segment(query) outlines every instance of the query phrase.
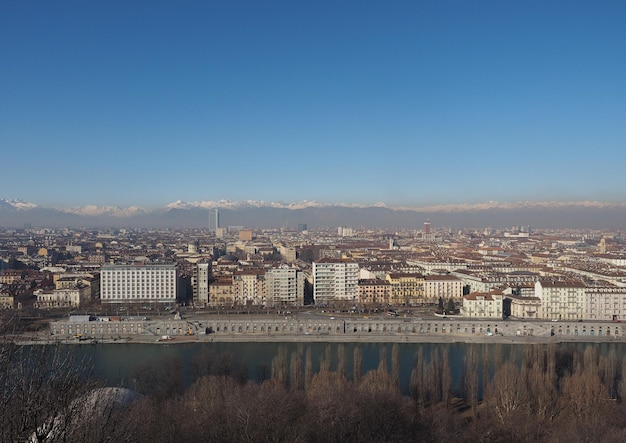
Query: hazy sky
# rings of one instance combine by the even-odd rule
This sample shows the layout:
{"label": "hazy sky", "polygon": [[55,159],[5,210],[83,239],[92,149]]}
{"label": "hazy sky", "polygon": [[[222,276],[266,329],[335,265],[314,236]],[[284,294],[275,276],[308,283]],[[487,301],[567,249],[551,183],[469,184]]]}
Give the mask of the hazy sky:
{"label": "hazy sky", "polygon": [[103,204],[157,206],[176,200],[244,200],[345,202],[416,206],[466,202],[536,200],[581,200],[626,201],[626,1],[417,1],[272,1],[268,0],[228,1],[40,1],[4,0],[0,2],[0,155],[1,197],[18,198],[44,205]]}

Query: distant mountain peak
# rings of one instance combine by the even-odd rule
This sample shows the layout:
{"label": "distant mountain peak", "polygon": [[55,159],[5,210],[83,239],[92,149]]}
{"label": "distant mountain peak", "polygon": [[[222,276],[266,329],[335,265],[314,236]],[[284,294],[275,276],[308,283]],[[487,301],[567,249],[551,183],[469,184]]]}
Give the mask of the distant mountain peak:
{"label": "distant mountain peak", "polygon": [[57,208],[59,211],[72,214],[84,216],[92,216],[90,217],[106,215],[116,217],[130,217],[150,212],[143,208],[136,206],[123,207],[115,206],[108,206],[86,205],[87,206],[68,208]]}
{"label": "distant mountain peak", "polygon": [[2,198],[0,201],[0,208],[19,210],[27,210],[32,209],[37,207],[36,204],[17,199]]}
{"label": "distant mountain peak", "polygon": [[270,202],[259,200],[234,201],[226,200],[189,202],[181,200],[173,201],[164,207],[147,209],[137,206],[122,207],[89,205],[64,208],[39,206],[22,200],[0,198],[0,227],[13,227],[28,224],[54,227],[83,226],[157,226],[202,227],[208,223],[208,209],[219,208],[222,214],[221,220],[225,225],[259,227],[293,227],[299,223],[306,223],[311,227],[359,226],[420,229],[421,223],[427,219],[433,220],[433,225],[462,227],[507,226],[523,224],[547,227],[590,228],[607,228],[626,229],[626,202],[576,201],[572,202],[552,201],[484,202],[413,207],[391,206],[381,202],[371,204],[322,203],[310,200],[295,202]]}

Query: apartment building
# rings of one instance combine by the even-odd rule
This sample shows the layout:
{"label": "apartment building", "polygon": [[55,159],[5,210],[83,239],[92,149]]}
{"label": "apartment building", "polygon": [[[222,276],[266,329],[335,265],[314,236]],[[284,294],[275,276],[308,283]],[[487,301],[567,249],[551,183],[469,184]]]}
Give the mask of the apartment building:
{"label": "apartment building", "polygon": [[464,317],[483,318],[503,319],[503,300],[504,296],[503,291],[493,290],[489,292],[473,292],[463,297],[463,304],[461,312]]}
{"label": "apartment building", "polygon": [[175,265],[158,265],[149,264],[145,265],[104,265],[101,269],[101,303],[146,303],[150,302],[167,303],[176,303],[177,291],[177,271]]}
{"label": "apartment building", "polygon": [[358,282],[358,305],[370,307],[382,305],[388,305],[391,303],[392,295],[392,289],[391,285],[387,280],[374,278],[376,279],[360,279]]}
{"label": "apartment building", "polygon": [[209,306],[234,306],[235,302],[233,280],[233,276],[223,276],[218,278],[209,285]]}
{"label": "apartment building", "polygon": [[265,276],[266,306],[280,306],[284,305],[301,306],[304,304],[304,275],[300,270],[286,266],[282,266],[277,268],[273,268],[266,271]]}
{"label": "apartment building", "polygon": [[386,278],[392,289],[391,304],[396,305],[416,305],[425,303],[424,296],[424,284],[425,280],[423,275],[410,273],[388,273]]}
{"label": "apartment building", "polygon": [[209,263],[196,263],[192,269],[191,284],[192,288],[193,302],[195,306],[206,306],[209,302],[209,283],[211,268]]}
{"label": "apartment building", "polygon": [[622,287],[608,286],[604,287],[588,287],[584,289],[584,320],[599,320],[622,321],[626,319],[626,288]]}
{"label": "apartment building", "polygon": [[347,260],[326,258],[312,263],[313,287],[313,295],[316,304],[340,301],[356,302],[358,297],[358,287],[359,267],[357,263],[352,261]]}
{"label": "apartment building", "polygon": [[265,287],[265,270],[261,269],[249,269],[247,270],[239,270],[234,272],[233,279],[234,301],[236,305],[265,305],[266,294]]}
{"label": "apartment building", "polygon": [[463,295],[463,282],[457,277],[449,275],[428,275],[424,277],[424,303],[437,304],[440,298],[446,301],[451,299],[455,302],[461,303]]}
{"label": "apartment building", "polygon": [[541,300],[543,318],[558,320],[582,320],[584,317],[585,303],[585,285],[579,282],[571,282],[540,280],[535,283],[535,296]]}

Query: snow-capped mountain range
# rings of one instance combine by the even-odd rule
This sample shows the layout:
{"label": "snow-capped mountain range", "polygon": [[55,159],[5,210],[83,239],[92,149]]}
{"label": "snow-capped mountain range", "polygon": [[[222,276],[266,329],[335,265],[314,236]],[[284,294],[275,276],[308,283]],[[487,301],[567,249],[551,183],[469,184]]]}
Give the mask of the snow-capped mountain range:
{"label": "snow-capped mountain range", "polygon": [[[452,212],[477,211],[495,209],[507,209],[512,210],[528,208],[566,208],[576,207],[597,208],[626,207],[626,203],[619,202],[579,201],[572,202],[552,201],[529,201],[507,202],[487,201],[489,202],[422,206],[390,206],[382,202],[371,204],[321,203],[316,201],[308,200],[292,203],[288,202],[272,202],[257,200],[234,201],[230,200],[204,201],[189,202],[181,200],[177,200],[157,209],[148,209],[138,206],[130,206],[126,207],[106,205],[102,206],[92,205],[69,207],[58,207],[50,208],[66,213],[87,216],[94,216],[109,215],[119,217],[130,217],[142,214],[147,214],[155,211],[204,209],[208,210],[214,208],[234,210],[248,208],[273,208],[295,210],[311,208],[333,207],[350,208],[385,208],[390,210],[440,212]],[[19,210],[29,210],[41,207],[36,204],[17,199],[10,199],[2,198],[0,202],[0,208]]]}
{"label": "snow-capped mountain range", "polygon": [[178,200],[156,209],[149,209],[138,206],[101,206],[91,205],[71,207],[43,207],[20,199],[0,199],[0,227],[20,226],[25,223],[41,226],[145,226],[206,227],[208,209],[219,208],[222,225],[239,225],[253,227],[289,227],[298,223],[307,223],[309,227],[355,226],[401,228],[418,228],[427,219],[440,226],[471,227],[526,225],[550,227],[562,227],[609,228],[626,229],[626,203],[590,201],[565,202],[553,201],[485,202],[473,204],[453,204],[416,207],[400,206],[389,206],[384,203],[366,205],[360,204],[324,203],[308,200],[293,203],[287,202],[271,202],[255,200],[238,201],[226,200],[189,202]]}
{"label": "snow-capped mountain range", "polygon": [[25,210],[32,209],[38,206],[33,203],[26,202],[18,199],[0,199],[0,209],[6,209]]}

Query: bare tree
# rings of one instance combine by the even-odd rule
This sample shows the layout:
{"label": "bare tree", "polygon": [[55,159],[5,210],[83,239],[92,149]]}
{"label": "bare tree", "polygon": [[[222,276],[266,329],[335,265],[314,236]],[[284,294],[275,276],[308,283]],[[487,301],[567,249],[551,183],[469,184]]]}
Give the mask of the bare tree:
{"label": "bare tree", "polygon": [[463,374],[464,398],[466,405],[470,407],[474,415],[476,415],[476,408],[478,404],[478,359],[476,354],[476,350],[474,346],[470,346],[465,356]]}
{"label": "bare tree", "polygon": [[449,349],[446,345],[442,352],[441,377],[442,395],[442,399],[446,406],[446,407],[450,407],[450,402],[452,395],[452,381],[451,370],[449,360]]}
{"label": "bare tree", "polygon": [[303,379],[302,356],[301,352],[296,351],[291,353],[290,371],[290,387],[292,391],[297,390],[301,390],[303,387]]}
{"label": "bare tree", "polygon": [[332,357],[331,350],[331,346],[327,345],[325,348],[324,352],[321,356],[320,354],[320,359],[319,368],[320,372],[326,371],[330,371],[331,369],[331,359],[332,361],[331,355]]}
{"label": "bare tree", "polygon": [[388,372],[387,357],[387,350],[386,346],[381,346],[379,349],[379,361],[378,370],[384,372]]}
{"label": "bare tree", "polygon": [[420,345],[415,355],[413,368],[411,373],[411,377],[409,387],[410,394],[414,401],[417,405],[424,406],[423,398],[424,384],[424,364],[423,347]]}
{"label": "bare tree", "polygon": [[287,348],[284,346],[279,346],[277,354],[272,361],[272,379],[285,386],[287,385],[289,373],[288,369]]}
{"label": "bare tree", "polygon": [[517,414],[522,410],[527,408],[529,399],[527,387],[525,383],[522,379],[515,363],[509,361],[496,370],[492,381],[485,391],[486,402],[491,406],[497,418],[504,424],[512,415]]}
{"label": "bare tree", "polygon": [[611,399],[616,399],[618,396],[619,370],[619,363],[617,357],[615,346],[612,345],[607,356],[601,355],[600,358],[599,367],[601,371],[601,378],[602,382],[607,388],[607,393]]}
{"label": "bare tree", "polygon": [[353,381],[356,382],[360,381],[362,374],[362,365],[363,361],[362,352],[361,348],[357,346],[354,348],[353,355]]}
{"label": "bare tree", "polygon": [[337,372],[341,375],[345,377],[346,375],[346,362],[345,345],[343,344],[339,344],[337,348]]}
{"label": "bare tree", "polygon": [[81,404],[80,400],[101,385],[90,378],[91,373],[90,364],[84,361],[77,361],[67,352],[57,346],[17,346],[7,342],[0,344],[0,441],[43,441],[53,439],[60,440],[71,433],[74,424],[72,418]]}
{"label": "bare tree", "polygon": [[312,358],[311,349],[312,348],[308,347],[307,348],[305,356],[305,376],[304,380],[305,390],[307,390],[311,381],[313,377],[313,365]]}
{"label": "bare tree", "polygon": [[392,344],[391,367],[392,378],[398,387],[400,386],[400,358],[399,347],[397,343]]}

